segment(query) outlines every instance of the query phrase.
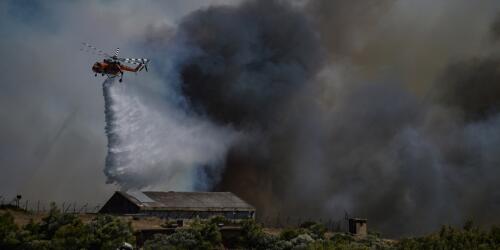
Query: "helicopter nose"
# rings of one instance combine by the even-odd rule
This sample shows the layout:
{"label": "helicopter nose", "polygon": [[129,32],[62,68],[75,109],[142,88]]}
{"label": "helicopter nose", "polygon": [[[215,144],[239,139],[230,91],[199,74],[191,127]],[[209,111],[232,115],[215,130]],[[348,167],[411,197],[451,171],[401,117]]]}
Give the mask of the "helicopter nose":
{"label": "helicopter nose", "polygon": [[98,72],[99,70],[99,66],[96,62],[92,67],[92,69],[94,72]]}

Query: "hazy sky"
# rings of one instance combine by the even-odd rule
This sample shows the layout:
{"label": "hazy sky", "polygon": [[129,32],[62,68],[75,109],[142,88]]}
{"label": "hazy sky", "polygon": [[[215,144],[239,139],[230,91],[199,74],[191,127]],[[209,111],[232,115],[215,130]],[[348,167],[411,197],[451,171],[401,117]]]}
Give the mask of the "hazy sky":
{"label": "hazy sky", "polygon": [[[0,75],[0,183],[0,195],[9,200],[18,193],[30,199],[53,200],[78,200],[86,202],[101,202],[117,187],[106,185],[103,171],[106,152],[106,138],[104,132],[104,111],[102,91],[102,77],[95,78],[90,68],[99,57],[80,51],[81,42],[87,42],[111,53],[119,46],[123,56],[136,57],[144,56],[132,50],[132,44],[143,40],[148,28],[175,24],[180,17],[195,9],[224,1],[201,1],[183,0],[161,1],[62,1],[13,0],[0,2],[0,53],[2,57],[0,66],[6,70]],[[129,78],[143,77],[130,74]]]}

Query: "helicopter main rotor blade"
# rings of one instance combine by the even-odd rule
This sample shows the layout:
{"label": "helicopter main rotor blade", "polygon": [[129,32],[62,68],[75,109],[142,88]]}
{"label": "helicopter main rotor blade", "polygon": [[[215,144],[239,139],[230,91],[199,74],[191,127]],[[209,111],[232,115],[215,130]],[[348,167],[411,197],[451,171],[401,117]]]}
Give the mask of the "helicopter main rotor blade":
{"label": "helicopter main rotor blade", "polygon": [[139,65],[144,63],[134,62],[126,62],[128,63],[138,65]]}
{"label": "helicopter main rotor blade", "polygon": [[138,58],[140,59],[132,58],[118,58],[118,60],[123,62],[135,64],[145,64],[149,62],[151,60],[144,58]]}
{"label": "helicopter main rotor blade", "polygon": [[[87,50],[85,51],[102,56],[108,57],[112,57],[110,55],[99,49],[89,44],[84,42],[85,43],[81,43],[86,47]],[[82,51],[85,49],[81,49]]]}

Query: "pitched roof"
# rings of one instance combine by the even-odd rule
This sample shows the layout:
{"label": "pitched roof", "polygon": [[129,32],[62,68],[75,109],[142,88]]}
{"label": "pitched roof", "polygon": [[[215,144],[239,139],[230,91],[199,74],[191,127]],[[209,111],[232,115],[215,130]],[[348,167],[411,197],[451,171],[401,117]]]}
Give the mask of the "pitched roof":
{"label": "pitched roof", "polygon": [[209,211],[215,210],[220,211],[249,210],[255,210],[255,208],[230,192],[177,192],[137,191],[130,192],[117,192],[138,206],[142,210],[170,210]]}

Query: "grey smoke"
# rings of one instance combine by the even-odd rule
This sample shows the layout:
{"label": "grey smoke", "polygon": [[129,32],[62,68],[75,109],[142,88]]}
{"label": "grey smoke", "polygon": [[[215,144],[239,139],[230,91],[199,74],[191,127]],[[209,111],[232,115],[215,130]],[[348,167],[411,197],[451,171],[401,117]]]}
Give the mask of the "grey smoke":
{"label": "grey smoke", "polygon": [[462,112],[466,120],[481,120],[500,112],[500,85],[496,84],[500,79],[500,72],[497,70],[500,65],[500,59],[497,54],[484,58],[475,58],[454,63],[447,68],[442,77],[442,82],[437,90],[435,95],[438,100],[449,106],[457,109]]}
{"label": "grey smoke", "polygon": [[319,70],[323,60],[317,35],[308,24],[306,17],[287,4],[276,1],[248,1],[237,7],[213,7],[195,12],[184,18],[177,28],[183,43],[187,44],[187,49],[195,52],[180,62],[181,91],[191,106],[199,112],[206,113],[219,122],[233,124],[239,127],[257,122],[261,125],[273,119],[275,106],[283,102],[309,80]]}
{"label": "grey smoke", "polygon": [[[345,209],[354,215],[369,218],[373,227],[392,236],[427,232],[444,223],[460,224],[470,217],[482,224],[496,222],[498,192],[491,188],[498,179],[498,171],[494,166],[500,159],[494,152],[499,147],[495,82],[495,61],[489,66],[489,59],[480,59],[479,65],[467,63],[454,75],[456,61],[469,61],[471,56],[483,58],[494,52],[496,47],[488,40],[495,15],[493,10],[474,21],[464,22],[459,13],[470,5],[460,1],[453,5],[446,1],[437,3],[427,15],[437,15],[425,20],[420,18],[420,9],[430,8],[428,3],[407,3],[388,1],[370,4],[357,4],[338,1],[310,1],[300,6],[281,1],[247,1],[238,6],[211,7],[194,12],[182,20],[171,37],[158,46],[165,50],[182,48],[182,56],[158,59],[173,63],[168,72],[177,77],[174,86],[189,109],[221,126],[235,128],[247,136],[229,149],[221,179],[212,189],[233,191],[257,206],[261,217],[282,216],[329,218],[342,218]],[[458,41],[452,36],[465,31],[479,35],[477,41]],[[451,36],[435,36],[434,30],[447,31]],[[497,5],[491,2],[481,4],[479,8]],[[482,207],[489,207],[491,212],[480,212]],[[460,93],[472,95],[468,100]],[[468,115],[480,116],[471,120]]]}
{"label": "grey smoke", "polygon": [[[499,125],[495,66],[499,47],[495,39],[499,1],[489,0],[473,2],[466,0],[414,1],[292,1],[247,1],[240,5],[218,6],[190,1],[174,2],[74,2],[68,3],[38,2],[26,10],[34,15],[23,16],[23,3],[17,0],[0,2],[1,68],[8,69],[0,74],[1,162],[0,188],[9,196],[21,192],[32,199],[72,199],[102,201],[116,188],[153,188],[233,191],[258,207],[258,216],[292,216],[306,218],[343,218],[344,209],[356,216],[368,217],[371,228],[393,235],[429,232],[444,223],[460,224],[471,217],[481,225],[498,223]],[[115,85],[119,97],[134,104],[120,105],[117,111],[138,112],[135,120],[127,120],[113,129],[121,140],[111,141],[111,147],[125,154],[109,154],[110,160],[103,173],[107,151],[101,81],[94,78],[88,67],[97,59],[79,55],[77,45],[84,40],[105,49],[119,47],[126,56],[147,56],[154,60],[149,74],[126,76],[124,85]],[[43,167],[38,161],[39,144],[56,137]],[[138,124],[151,129],[128,134],[116,128],[128,124]],[[80,110],[64,127],[61,122],[76,109]],[[217,150],[206,153],[206,144]],[[104,186],[106,179],[115,185]],[[203,143],[192,143],[201,137]],[[117,121],[128,116],[116,116]]]}

